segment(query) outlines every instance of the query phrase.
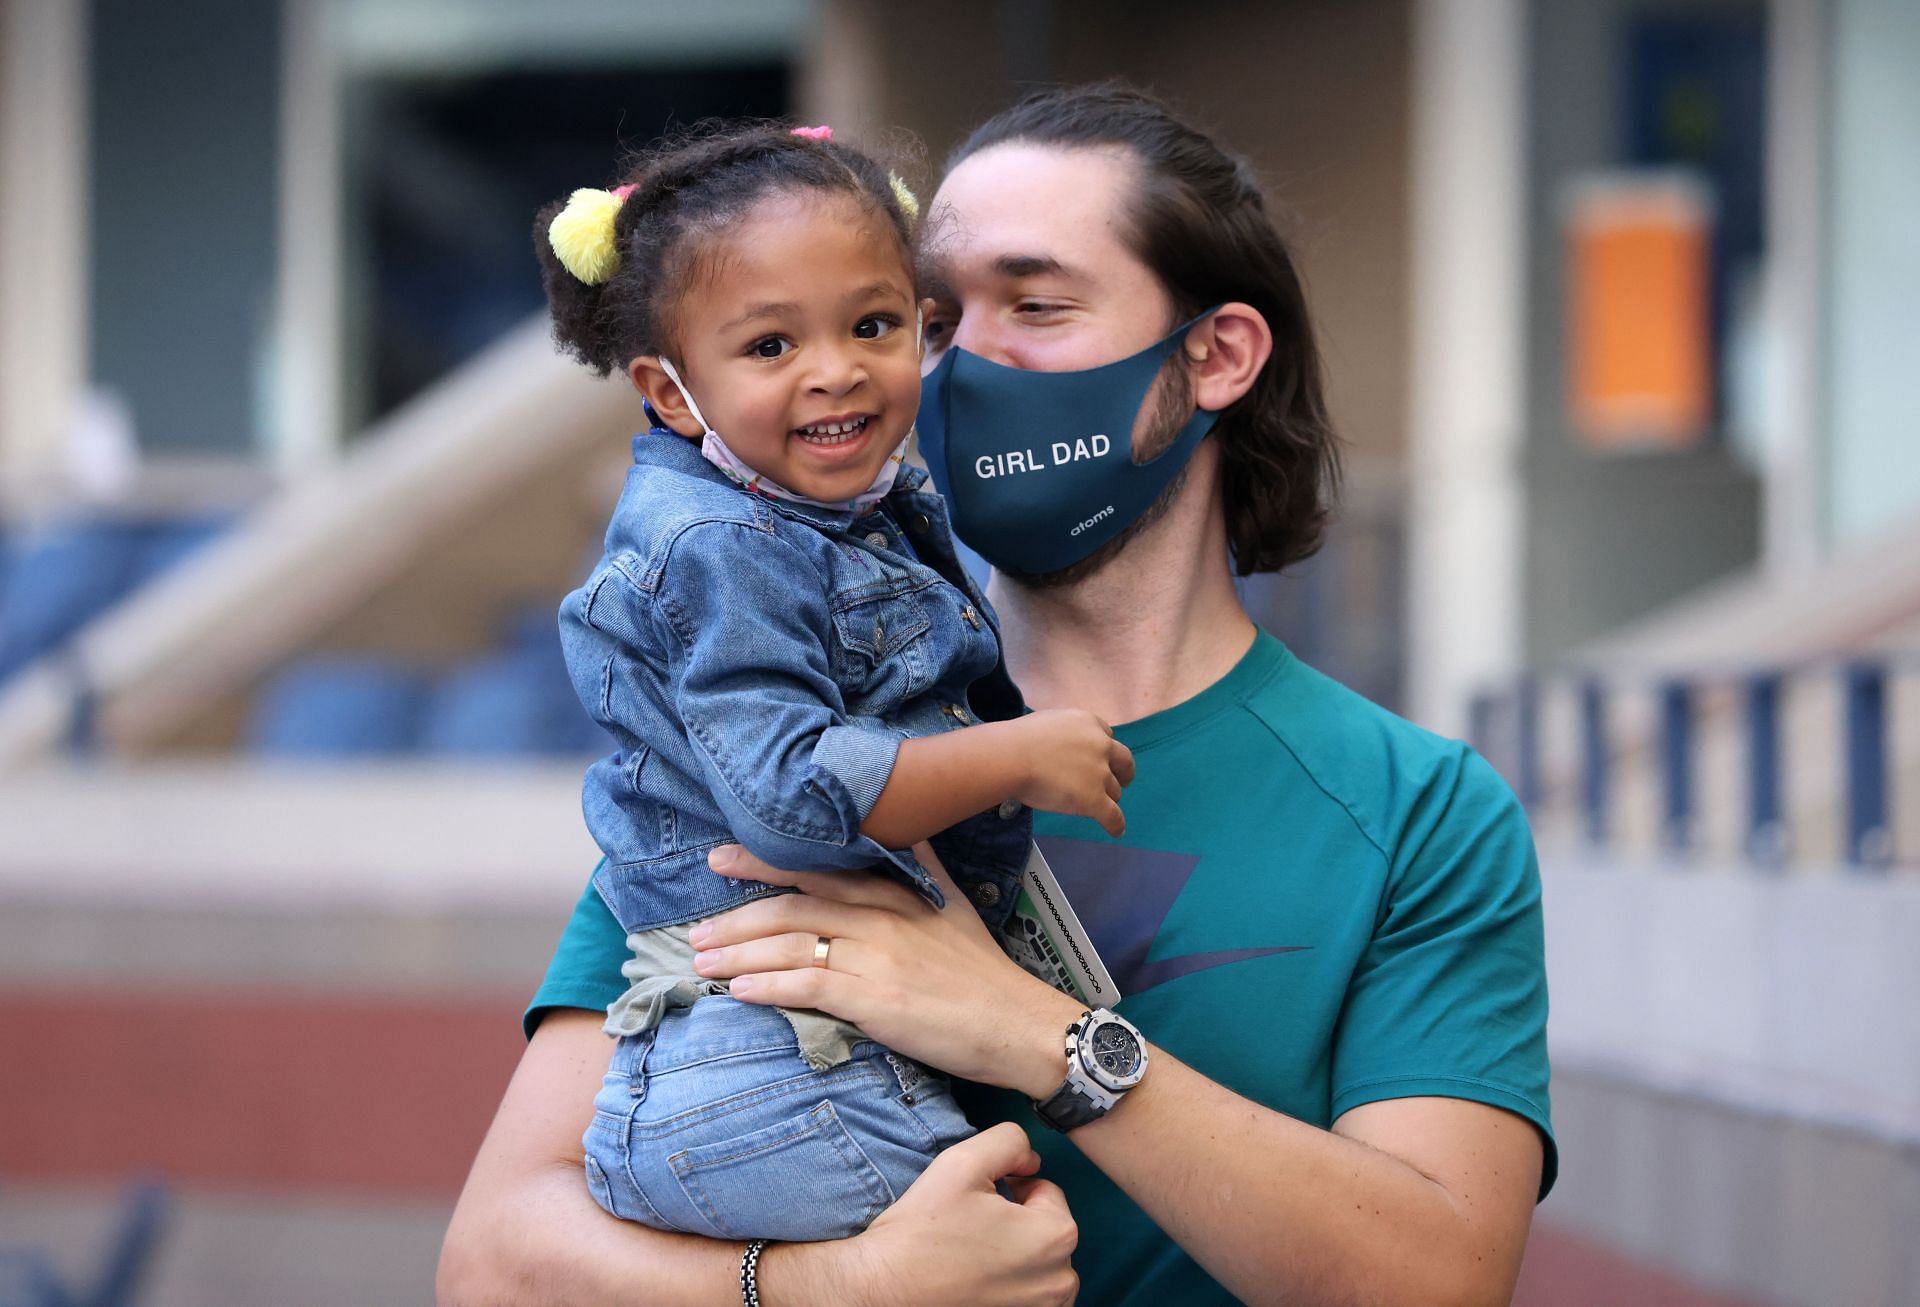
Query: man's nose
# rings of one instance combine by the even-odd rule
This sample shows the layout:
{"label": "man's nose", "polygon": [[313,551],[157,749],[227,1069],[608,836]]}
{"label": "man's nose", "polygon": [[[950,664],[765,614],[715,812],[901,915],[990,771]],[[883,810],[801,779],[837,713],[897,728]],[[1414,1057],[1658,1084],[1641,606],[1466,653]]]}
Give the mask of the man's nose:
{"label": "man's nose", "polygon": [[963,313],[953,329],[949,343],[953,347],[962,348],[973,354],[1006,366],[1020,366],[1011,350],[1010,334],[998,328],[988,313]]}

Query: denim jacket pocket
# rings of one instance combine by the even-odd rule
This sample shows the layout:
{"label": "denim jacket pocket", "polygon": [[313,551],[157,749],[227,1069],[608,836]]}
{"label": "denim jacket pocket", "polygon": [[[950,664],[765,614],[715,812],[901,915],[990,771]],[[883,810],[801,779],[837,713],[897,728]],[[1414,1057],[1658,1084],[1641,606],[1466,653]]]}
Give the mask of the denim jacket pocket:
{"label": "denim jacket pocket", "polygon": [[926,691],[932,683],[932,666],[923,646],[933,623],[916,591],[904,591],[858,597],[835,602],[832,615],[836,638],[828,653],[837,679],[852,694],[846,706],[850,713],[883,714],[904,701]]}

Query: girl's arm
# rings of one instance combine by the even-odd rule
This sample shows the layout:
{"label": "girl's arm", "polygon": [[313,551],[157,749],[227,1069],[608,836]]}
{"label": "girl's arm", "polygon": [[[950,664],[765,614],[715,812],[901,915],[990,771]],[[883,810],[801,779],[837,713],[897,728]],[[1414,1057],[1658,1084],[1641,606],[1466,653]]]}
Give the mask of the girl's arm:
{"label": "girl's arm", "polygon": [[891,849],[906,848],[1009,799],[1048,810],[1092,818],[1117,838],[1125,827],[1118,803],[1122,787],[1132,781],[1134,769],[1130,751],[1113,739],[1111,730],[1092,713],[1054,708],[1007,721],[985,723],[932,736],[903,741],[885,785],[861,828],[861,833]]}
{"label": "girl's arm", "polygon": [[[885,859],[917,872],[902,849],[1010,799],[1056,812],[1091,817],[1116,836],[1124,826],[1116,800],[1133,775],[1132,757],[1100,719],[1080,710],[1051,710],[906,741],[877,722],[850,717],[826,651],[835,629],[825,593],[792,582],[812,565],[792,545],[741,523],[711,520],[681,531],[651,591],[620,568],[607,569],[577,617],[609,640],[668,665],[674,706],[709,791],[735,837],[768,863],[824,870],[865,868]],[[582,693],[639,735],[624,679],[616,674],[603,688],[597,672]],[[781,596],[778,603],[752,601],[768,593]]]}

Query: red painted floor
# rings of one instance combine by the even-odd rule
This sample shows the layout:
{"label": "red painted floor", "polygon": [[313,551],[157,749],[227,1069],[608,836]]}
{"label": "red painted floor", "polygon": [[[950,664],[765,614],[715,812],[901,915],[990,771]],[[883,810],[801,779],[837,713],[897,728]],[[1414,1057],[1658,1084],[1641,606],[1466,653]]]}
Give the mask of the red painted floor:
{"label": "red painted floor", "polygon": [[1537,1222],[1533,1229],[1514,1302],[1517,1307],[1763,1307],[1757,1301],[1704,1291],[1671,1275],[1637,1263],[1606,1247],[1569,1235]]}
{"label": "red painted floor", "polygon": [[290,995],[0,995],[0,1048],[12,1051],[0,1064],[0,1172],[21,1179],[93,1180],[151,1173],[182,1183],[298,1190],[367,1189],[391,1194],[455,1195],[520,1052],[519,996],[480,996],[464,1002],[376,1001]]}
{"label": "red painted floor", "polygon": [[[0,1172],[12,1181],[115,1182],[136,1174],[164,1175],[174,1185],[303,1194],[349,1191],[451,1199],[457,1192],[521,1049],[518,995],[475,996],[465,1001],[374,1001],[291,994],[174,994],[146,997],[105,991],[92,994],[0,994],[0,1048],[13,1051],[0,1065]],[[1536,1225],[1515,1302],[1523,1307],[1757,1307],[1748,1301],[1705,1292],[1601,1246]]]}

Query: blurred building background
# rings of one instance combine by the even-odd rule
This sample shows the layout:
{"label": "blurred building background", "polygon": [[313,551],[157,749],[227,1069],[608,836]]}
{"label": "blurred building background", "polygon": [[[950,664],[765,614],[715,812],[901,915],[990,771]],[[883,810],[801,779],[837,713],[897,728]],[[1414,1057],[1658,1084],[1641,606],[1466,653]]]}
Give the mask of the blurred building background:
{"label": "blurred building background", "polygon": [[580,768],[597,748],[562,677],[552,612],[594,554],[638,417],[631,394],[552,355],[528,232],[541,201],[607,179],[619,146],[711,114],[788,115],[882,144],[904,127],[926,145],[921,173],[1025,83],[1121,75],[1160,91],[1257,162],[1303,261],[1353,469],[1343,518],[1323,555],[1287,577],[1249,582],[1248,603],[1307,660],[1430,727],[1475,738],[1530,804],[1543,847],[1562,1183],[1539,1213],[1520,1300],[1536,1304],[1897,1304],[1920,1296],[1920,475],[1920,9],[1909,0],[1040,0],[939,8],[864,0],[547,0],[0,0],[0,1183],[0,1302],[44,1272],[72,1285],[143,1274],[146,1304],[422,1301],[452,1198],[520,1048],[516,1017],[596,856],[577,814]]}

